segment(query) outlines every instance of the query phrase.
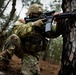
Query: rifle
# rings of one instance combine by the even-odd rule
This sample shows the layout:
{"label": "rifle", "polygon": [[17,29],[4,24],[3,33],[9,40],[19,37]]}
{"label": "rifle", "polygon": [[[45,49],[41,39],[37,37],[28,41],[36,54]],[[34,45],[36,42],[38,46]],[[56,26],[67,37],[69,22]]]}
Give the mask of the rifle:
{"label": "rifle", "polygon": [[47,19],[42,21],[46,22],[45,27],[45,32],[50,31],[51,31],[51,28],[52,22],[54,18],[59,19],[74,18],[76,17],[76,12],[71,12],[61,13],[57,15],[52,15],[56,12],[55,11],[51,11],[51,12],[42,13],[40,17],[38,18],[32,18],[34,19],[27,18],[25,17],[24,19],[26,23],[31,22],[33,22],[37,20],[46,18]]}
{"label": "rifle", "polygon": [[[54,12],[55,14],[55,10],[52,11],[48,12],[46,12],[42,13],[38,18],[31,18],[25,17],[24,19],[26,23],[31,22],[33,22],[37,20],[46,18],[46,19],[42,21],[45,22],[46,22],[44,26],[46,26],[41,29],[45,28],[44,32],[45,31],[46,32],[50,30],[52,28],[50,27],[51,25],[52,20],[51,22]],[[48,30],[48,28],[49,28],[49,29]]]}
{"label": "rifle", "polygon": [[76,16],[76,12],[68,12],[64,13],[61,13],[57,15],[54,15],[53,18],[62,19],[71,18],[75,18]]}

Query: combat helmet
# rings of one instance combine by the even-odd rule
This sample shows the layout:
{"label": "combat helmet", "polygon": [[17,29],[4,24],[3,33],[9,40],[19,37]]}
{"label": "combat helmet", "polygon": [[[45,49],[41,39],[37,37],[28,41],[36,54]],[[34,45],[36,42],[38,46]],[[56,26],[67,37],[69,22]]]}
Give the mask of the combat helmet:
{"label": "combat helmet", "polygon": [[42,13],[43,11],[42,7],[41,6],[41,5],[35,3],[35,4],[30,5],[30,6],[27,13],[26,12],[27,17],[30,13]]}

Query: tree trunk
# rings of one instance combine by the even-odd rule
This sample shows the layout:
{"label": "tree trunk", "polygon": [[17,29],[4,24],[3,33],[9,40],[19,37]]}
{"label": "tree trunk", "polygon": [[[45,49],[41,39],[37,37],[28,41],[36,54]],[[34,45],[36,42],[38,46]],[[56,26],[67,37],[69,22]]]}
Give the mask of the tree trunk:
{"label": "tree trunk", "polygon": [[10,17],[6,23],[5,24],[2,30],[2,31],[5,30],[6,30],[7,26],[8,28],[9,23],[13,17],[16,9],[15,10],[16,0],[13,0],[12,5],[12,9],[10,13]]}
{"label": "tree trunk", "polygon": [[4,8],[2,12],[1,10],[0,17],[1,17],[6,9],[8,5],[11,0],[9,0],[5,7]]}
{"label": "tree trunk", "polygon": [[[76,17],[73,17],[65,19],[64,24],[64,30],[62,36],[63,34],[63,50],[62,57],[62,61],[61,72],[60,70],[59,75],[76,75]],[[63,12],[71,12],[76,11],[76,0],[62,0],[63,4],[62,2],[62,6]]]}

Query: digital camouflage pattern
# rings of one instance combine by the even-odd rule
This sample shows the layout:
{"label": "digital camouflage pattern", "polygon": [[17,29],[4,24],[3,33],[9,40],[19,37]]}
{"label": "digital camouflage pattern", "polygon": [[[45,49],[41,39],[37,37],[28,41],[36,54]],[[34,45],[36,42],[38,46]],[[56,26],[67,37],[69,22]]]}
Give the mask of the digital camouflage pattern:
{"label": "digital camouflage pattern", "polygon": [[40,75],[40,70],[38,61],[34,56],[27,54],[26,53],[23,59],[23,64],[22,71],[23,75]]}
{"label": "digital camouflage pattern", "polygon": [[25,37],[28,32],[29,34],[32,30],[32,23],[30,23],[26,24],[21,22],[22,21],[17,21],[15,24],[14,29],[13,27],[12,33],[13,33],[20,37]]}

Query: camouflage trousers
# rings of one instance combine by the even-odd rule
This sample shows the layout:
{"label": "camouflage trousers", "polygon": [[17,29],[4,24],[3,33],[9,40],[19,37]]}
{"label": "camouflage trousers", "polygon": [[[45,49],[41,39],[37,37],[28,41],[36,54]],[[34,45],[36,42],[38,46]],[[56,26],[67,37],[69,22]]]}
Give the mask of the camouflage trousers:
{"label": "camouflage trousers", "polygon": [[[13,55],[14,54],[18,56],[18,57],[22,59],[22,66],[21,71],[21,75],[39,75],[40,73],[40,71],[37,58],[28,53],[28,54],[23,51],[23,49],[20,38],[16,35],[15,34],[11,34],[13,35],[9,36],[4,45],[3,49],[3,53],[2,57],[3,55],[7,60],[11,60],[11,59]],[[6,56],[7,57],[5,57],[5,56]]]}

